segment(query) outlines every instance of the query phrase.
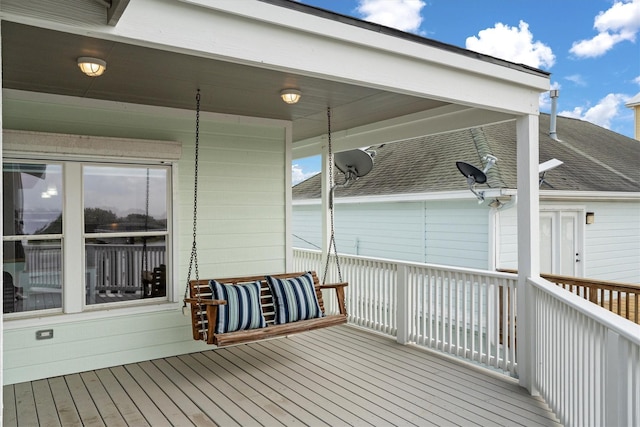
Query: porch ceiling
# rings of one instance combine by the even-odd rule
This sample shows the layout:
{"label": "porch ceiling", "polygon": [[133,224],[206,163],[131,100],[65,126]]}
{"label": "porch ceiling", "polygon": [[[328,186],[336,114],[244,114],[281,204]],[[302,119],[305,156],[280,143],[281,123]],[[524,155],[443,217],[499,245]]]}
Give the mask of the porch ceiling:
{"label": "porch ceiling", "polygon": [[[293,121],[293,141],[312,138],[326,133],[326,107],[333,107],[332,129],[338,131],[450,105],[444,102],[296,74],[166,51],[3,21],[2,26],[2,56],[3,88],[184,109],[194,109],[196,88],[200,88],[202,93],[202,110],[206,111]],[[78,68],[76,62],[79,56],[92,56],[107,60],[107,71],[99,78],[85,77]],[[281,101],[278,94],[282,88],[299,88],[303,94],[300,103],[290,106]]]}

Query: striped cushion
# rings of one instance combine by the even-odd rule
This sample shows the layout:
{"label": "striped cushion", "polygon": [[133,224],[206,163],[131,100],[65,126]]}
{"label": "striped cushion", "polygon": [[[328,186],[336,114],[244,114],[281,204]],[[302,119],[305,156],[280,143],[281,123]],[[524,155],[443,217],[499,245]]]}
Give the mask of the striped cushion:
{"label": "striped cushion", "polygon": [[286,279],[279,279],[271,276],[267,276],[267,282],[274,298],[275,314],[275,324],[282,324],[295,321],[321,317],[324,316],[320,308],[314,286],[312,275],[307,273],[298,277]]}
{"label": "striped cushion", "polygon": [[211,280],[209,284],[212,291],[212,299],[226,300],[227,304],[218,306],[215,333],[217,334],[241,330],[267,327],[262,311],[260,300],[260,282],[256,282],[242,285],[221,284],[215,280]]}

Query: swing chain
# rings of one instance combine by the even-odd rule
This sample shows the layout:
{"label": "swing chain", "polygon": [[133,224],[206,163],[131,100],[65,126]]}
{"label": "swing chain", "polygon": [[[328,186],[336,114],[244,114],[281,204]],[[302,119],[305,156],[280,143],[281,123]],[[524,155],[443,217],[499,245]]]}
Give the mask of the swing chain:
{"label": "swing chain", "polygon": [[[330,260],[331,250],[332,246],[335,254],[336,264],[338,274],[339,282],[343,281],[338,253],[335,238],[334,215],[334,204],[330,202],[329,212],[330,210],[330,226],[331,234],[327,253],[327,257],[325,267],[323,278],[323,283],[326,283],[327,274]],[[332,133],[331,135],[331,110],[329,106],[327,109],[327,122],[328,136],[329,178],[330,185],[333,187],[334,183],[333,170]]]}
{"label": "swing chain", "polygon": [[[198,183],[198,166],[199,144],[199,133],[200,111],[200,90],[198,89],[196,97],[196,117],[195,140],[194,182],[194,204],[193,217],[193,239],[188,271],[186,287],[184,297],[187,298],[192,271],[192,269],[195,270],[195,276],[196,280],[199,280],[199,275],[198,268],[196,231],[197,225],[197,205]],[[200,301],[200,295],[198,291],[198,301]]]}

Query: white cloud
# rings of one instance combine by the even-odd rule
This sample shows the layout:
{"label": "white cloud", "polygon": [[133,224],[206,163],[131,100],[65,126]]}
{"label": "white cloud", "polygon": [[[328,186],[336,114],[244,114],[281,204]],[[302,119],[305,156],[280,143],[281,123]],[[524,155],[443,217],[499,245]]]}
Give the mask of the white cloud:
{"label": "white cloud", "polygon": [[362,17],[365,20],[401,30],[401,31],[418,32],[422,21],[421,11],[426,3],[421,0],[359,0],[359,4],[356,10]]}
{"label": "white cloud", "polygon": [[550,47],[539,41],[533,41],[533,36],[529,29],[529,24],[521,20],[518,27],[510,27],[501,23],[497,23],[493,28],[489,28],[479,31],[478,36],[471,36],[466,39],[466,48],[477,52],[486,54],[507,60],[517,63],[521,63],[535,68],[545,67],[550,68],[555,62],[555,56]]}
{"label": "white cloud", "polygon": [[612,93],[609,94],[599,101],[599,103],[589,108],[579,106],[570,111],[562,111],[557,114],[561,116],[576,118],[593,123],[608,129],[610,126],[612,119],[616,118],[619,114],[620,107],[624,105],[628,97],[622,94],[616,94]]}
{"label": "white cloud", "polygon": [[597,57],[603,55],[617,44],[623,41],[635,41],[636,34],[640,31],[640,0],[633,0],[631,1],[619,1],[614,3],[612,7],[605,11],[601,11],[594,19],[594,28],[598,31],[597,35],[590,39],[581,40],[573,43],[570,52],[575,55],[582,58],[591,57]]}
{"label": "white cloud", "polygon": [[582,75],[578,74],[575,74],[567,76],[566,75],[565,79],[570,81],[577,85],[578,86],[587,86],[587,84]]}
{"label": "white cloud", "polygon": [[640,75],[634,79],[633,82],[634,82],[640,85]]}
{"label": "white cloud", "polygon": [[319,173],[318,171],[308,172],[303,171],[303,169],[297,164],[293,164],[292,167],[292,185],[294,185],[307,179]]}

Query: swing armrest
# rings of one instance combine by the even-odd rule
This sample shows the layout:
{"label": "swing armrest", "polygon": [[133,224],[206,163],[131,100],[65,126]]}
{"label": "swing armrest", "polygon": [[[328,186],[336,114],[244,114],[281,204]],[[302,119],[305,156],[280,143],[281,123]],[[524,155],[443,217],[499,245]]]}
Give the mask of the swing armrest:
{"label": "swing armrest", "polygon": [[348,282],[340,282],[342,283],[324,284],[319,286],[320,289],[334,289],[343,288],[347,286],[348,286]]}
{"label": "swing armrest", "polygon": [[349,284],[346,282],[340,282],[342,283],[326,284],[321,285],[318,287],[320,290],[327,289],[335,289],[336,293],[338,308],[340,314],[346,316],[345,293],[344,288]]}
{"label": "swing armrest", "polygon": [[188,303],[193,305],[212,306],[223,305],[228,304],[226,300],[201,299],[200,298],[200,302],[197,298],[185,298],[183,302]]}

